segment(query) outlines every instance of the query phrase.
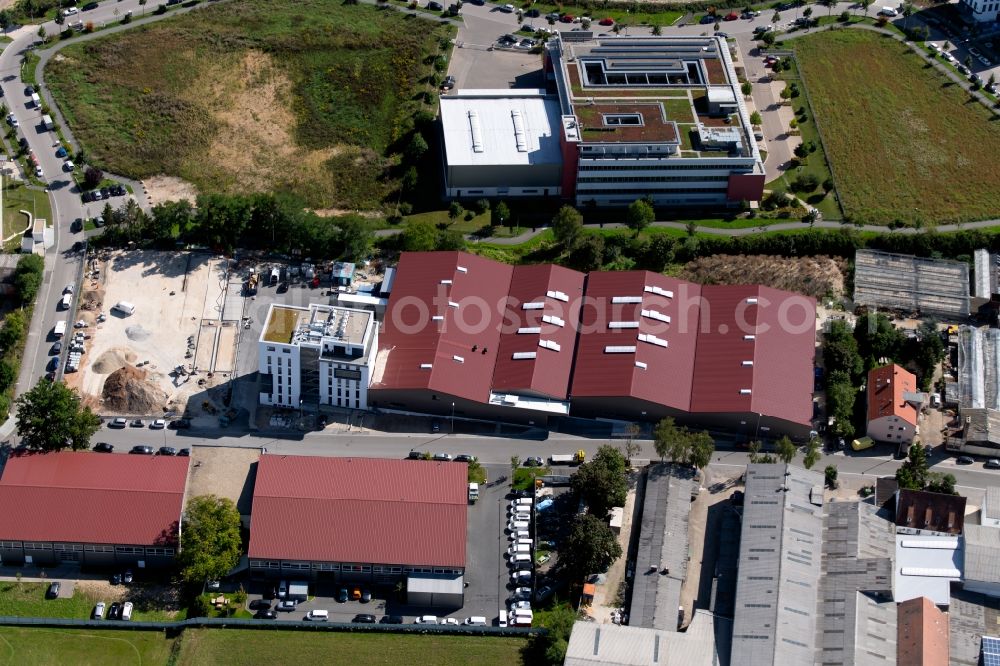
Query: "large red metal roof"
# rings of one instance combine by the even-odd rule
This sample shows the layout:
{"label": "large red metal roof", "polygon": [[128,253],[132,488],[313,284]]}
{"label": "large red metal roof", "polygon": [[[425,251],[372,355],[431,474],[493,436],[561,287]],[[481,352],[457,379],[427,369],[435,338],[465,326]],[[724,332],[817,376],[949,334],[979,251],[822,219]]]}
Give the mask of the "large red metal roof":
{"label": "large red metal roof", "polygon": [[90,452],[60,452],[56,453],[13,456],[7,461],[0,483],[0,505],[7,508],[0,513],[0,539],[9,540],[134,545],[175,545],[187,478],[189,458],[101,454]]}
{"label": "large red metal roof", "polygon": [[263,455],[258,464],[251,517],[249,557],[257,559],[427,565],[456,568],[465,566],[467,509],[467,466],[463,463],[353,458]]}
{"label": "large red metal roof", "polygon": [[578,397],[601,397],[630,396],[682,410],[688,410],[694,361],[699,312],[698,285],[646,271],[596,272],[588,275],[586,293],[586,304],[582,309],[579,340],[571,394]]}
{"label": "large red metal roof", "polygon": [[427,389],[480,402],[488,402],[491,382],[498,352],[501,325],[513,268],[475,255],[457,252],[417,252],[403,254],[400,260],[380,339],[383,367],[376,370],[371,388]]}
{"label": "large red metal roof", "polygon": [[[584,286],[584,274],[554,265],[527,265],[515,267],[510,285],[507,315],[504,320],[497,361],[493,374],[492,383],[494,391],[510,391],[522,394],[534,394],[563,400],[567,397],[575,350],[577,313]],[[515,358],[515,354],[528,354],[535,353],[535,358]]]}

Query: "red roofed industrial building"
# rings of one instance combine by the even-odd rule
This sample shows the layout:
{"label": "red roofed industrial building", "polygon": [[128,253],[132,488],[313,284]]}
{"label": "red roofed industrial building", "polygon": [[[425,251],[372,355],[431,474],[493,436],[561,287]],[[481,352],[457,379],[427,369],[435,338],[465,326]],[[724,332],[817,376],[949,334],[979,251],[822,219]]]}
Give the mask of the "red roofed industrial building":
{"label": "red roofed industrial building", "polygon": [[53,566],[59,564],[77,564],[90,566],[123,565],[146,569],[171,565],[178,546],[189,459],[181,457],[114,455],[85,452],[59,452],[13,456],[6,463],[0,483],[0,506],[6,507],[0,514],[0,558],[5,565]]}
{"label": "red roofed industrial building", "polygon": [[[670,415],[685,423],[731,429],[752,438],[765,433],[805,438],[811,429],[813,368],[815,353],[815,300],[797,294],[759,286],[704,286],[645,271],[596,272],[586,275],[551,265],[510,267],[462,252],[404,253],[399,264],[371,389],[371,402],[382,408],[545,425],[551,417],[574,416],[651,422]],[[480,325],[471,332],[470,321]]]}
{"label": "red roofed industrial building", "polygon": [[466,563],[467,487],[467,465],[451,462],[412,461],[366,458],[342,458],[276,455],[265,454],[259,459],[253,496],[248,553],[251,571],[255,577],[312,579],[320,582],[392,584],[410,576],[434,576],[453,579],[463,577]]}
{"label": "red roofed industrial building", "polygon": [[917,408],[922,404],[923,395],[917,392],[916,379],[914,375],[898,365],[893,364],[869,370],[867,385],[867,436],[877,441],[888,442],[907,447],[911,444],[916,433],[918,416]]}

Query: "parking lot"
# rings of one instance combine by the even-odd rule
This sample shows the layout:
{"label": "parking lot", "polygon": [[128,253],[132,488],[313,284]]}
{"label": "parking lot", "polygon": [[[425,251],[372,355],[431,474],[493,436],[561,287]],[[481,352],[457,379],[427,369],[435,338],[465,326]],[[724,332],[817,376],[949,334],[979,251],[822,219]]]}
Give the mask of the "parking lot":
{"label": "parking lot", "polygon": [[[515,13],[506,13],[493,5],[476,6],[470,3],[464,3],[461,12],[464,23],[459,29],[448,73],[456,78],[456,90],[463,89],[541,88],[545,85],[542,69],[542,56],[518,49],[491,49],[499,38],[506,34],[516,35],[520,38],[531,37],[525,33],[517,33],[519,26]],[[534,19],[540,25],[546,23],[541,19]]]}

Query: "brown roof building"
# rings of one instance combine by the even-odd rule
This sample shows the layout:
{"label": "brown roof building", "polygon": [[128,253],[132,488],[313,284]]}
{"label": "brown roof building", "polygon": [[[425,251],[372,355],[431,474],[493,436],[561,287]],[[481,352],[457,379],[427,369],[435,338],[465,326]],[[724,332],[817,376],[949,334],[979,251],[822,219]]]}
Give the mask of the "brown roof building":
{"label": "brown roof building", "polygon": [[897,666],[944,666],[949,664],[949,630],[948,615],[937,608],[932,601],[924,596],[899,603],[897,609]]}
{"label": "brown roof building", "polygon": [[370,390],[371,402],[385,408],[543,424],[550,416],[600,416],[637,421],[654,421],[666,416],[733,429],[751,438],[766,432],[805,437],[811,428],[813,365],[815,350],[815,302],[805,296],[759,286],[704,286],[645,271],[595,272],[587,275],[550,265],[511,267],[461,253],[404,253],[399,265]]}
{"label": "brown roof building", "polygon": [[966,503],[966,498],[961,496],[905,489],[900,489],[897,494],[896,502],[895,523],[897,527],[897,533],[923,534],[962,535]]}

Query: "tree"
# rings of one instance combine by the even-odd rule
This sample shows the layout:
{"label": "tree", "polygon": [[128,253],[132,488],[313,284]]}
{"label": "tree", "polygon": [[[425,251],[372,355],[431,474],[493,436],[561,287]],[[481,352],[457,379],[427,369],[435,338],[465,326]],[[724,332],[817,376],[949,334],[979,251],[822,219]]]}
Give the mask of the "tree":
{"label": "tree", "polygon": [[521,460],[519,456],[514,455],[510,457],[511,472],[512,478],[517,469],[521,464]]}
{"label": "tree", "polygon": [[9,387],[13,385],[17,378],[17,370],[13,364],[5,358],[0,361],[0,392],[5,392]]}
{"label": "tree", "polygon": [[825,483],[829,488],[837,488],[838,471],[837,466],[830,464],[824,470]]}
{"label": "tree", "polygon": [[789,464],[795,456],[797,452],[797,448],[791,440],[786,436],[782,436],[776,443],[776,454],[779,459],[786,464]]}
{"label": "tree", "polygon": [[425,155],[429,148],[426,141],[421,133],[417,130],[413,135],[404,152],[405,159],[412,163],[420,160]]}
{"label": "tree", "polygon": [[677,427],[672,417],[665,417],[654,427],[654,449],[660,457],[661,461],[668,457],[675,462],[685,459],[688,453],[688,445],[681,428]]}
{"label": "tree", "polygon": [[447,229],[439,232],[437,240],[437,244],[435,249],[445,251],[455,251],[465,249],[466,245],[466,241],[462,232],[456,229]]}
{"label": "tree", "polygon": [[138,3],[142,9],[141,11],[141,15],[144,15],[144,8],[147,3],[147,0],[138,0]]}
{"label": "tree", "polygon": [[478,461],[479,460],[473,460],[468,463],[468,481],[471,483],[485,484],[487,480],[487,475],[486,471]]}
{"label": "tree", "polygon": [[631,461],[634,455],[638,453],[641,449],[640,445],[633,440],[640,432],[640,426],[635,423],[628,423],[625,427],[626,441],[625,439],[624,453],[626,460],[627,466],[631,468]]}
{"label": "tree", "polygon": [[104,175],[100,169],[89,165],[84,171],[84,184],[87,189],[92,189],[98,186],[103,181]]}
{"label": "tree", "polygon": [[819,4],[827,8],[828,10],[828,17],[832,15],[832,11],[833,7],[837,4],[837,0],[819,0]]}
{"label": "tree", "polygon": [[859,0],[859,4],[864,10],[865,15],[867,18],[870,5],[872,4],[872,0]]}
{"label": "tree", "polygon": [[581,465],[570,481],[574,491],[590,509],[591,514],[602,519],[606,518],[612,507],[623,506],[627,495],[626,460],[620,451],[614,447],[603,444],[591,461]]}
{"label": "tree", "polygon": [[957,493],[955,489],[956,481],[955,477],[949,473],[944,474],[937,472],[929,472],[928,477],[928,482],[926,487],[926,491],[951,495],[956,495]]}
{"label": "tree", "polygon": [[773,46],[776,40],[776,35],[773,31],[769,31],[764,33],[761,37],[761,41],[768,47]]}
{"label": "tree", "polygon": [[102,420],[87,407],[83,406],[78,393],[62,383],[41,379],[37,385],[17,398],[17,431],[22,443],[30,449],[45,451],[57,451],[70,447],[74,450],[85,449],[89,447],[91,437],[100,427]]}
{"label": "tree", "polygon": [[639,199],[629,205],[626,214],[626,225],[633,230],[636,236],[650,224],[655,220],[655,213],[651,204],[647,201]]}
{"label": "tree", "polygon": [[436,246],[438,238],[438,230],[432,223],[425,221],[410,221],[401,235],[401,245],[404,251],[427,251],[434,250]]}
{"label": "tree", "polygon": [[449,218],[453,220],[458,218],[463,214],[464,210],[460,202],[456,201],[452,201],[449,206]]}
{"label": "tree", "polygon": [[803,12],[803,17],[808,20],[810,19],[813,13],[813,11],[812,7],[806,7]]}
{"label": "tree", "polygon": [[181,577],[189,584],[199,584],[226,576],[239,562],[241,551],[241,521],[239,512],[232,500],[211,495],[203,495],[189,499],[183,518],[183,529],[181,533],[181,550],[178,557]]}
{"label": "tree", "polygon": [[706,431],[691,434],[691,444],[688,462],[696,468],[701,469],[705,467],[711,462],[711,458],[715,450],[715,444],[710,434]]}
{"label": "tree", "polygon": [[762,118],[759,112],[755,110],[751,113],[750,117],[750,121],[752,125],[761,125],[762,121]]}
{"label": "tree", "polygon": [[568,535],[559,551],[559,564],[561,569],[566,572],[571,580],[579,580],[588,575],[595,573],[604,573],[623,553],[617,537],[605,520],[591,513],[578,515],[573,519],[573,523]]}
{"label": "tree", "polygon": [[908,452],[908,457],[897,471],[895,476],[900,488],[916,490],[922,490],[927,486],[928,476],[928,466],[925,447],[918,443],[913,443]]}
{"label": "tree", "polygon": [[662,27],[658,24],[653,26],[652,31],[652,35],[655,36],[661,36],[662,34]]}
{"label": "tree", "polygon": [[47,33],[44,27],[45,26],[40,26],[37,32],[39,38],[44,42],[45,42],[47,37]]}
{"label": "tree", "polygon": [[812,437],[807,444],[803,460],[803,465],[807,470],[812,468],[818,461],[821,455],[820,446],[820,441],[818,437]]}
{"label": "tree", "polygon": [[582,223],[583,217],[576,209],[568,205],[561,207],[551,223],[552,228],[556,241],[568,251],[572,251],[575,247],[580,238],[583,228]]}
{"label": "tree", "polygon": [[827,375],[826,399],[827,414],[835,419],[833,430],[834,434],[846,438],[854,435],[853,418],[854,403],[857,391],[848,373],[842,370],[834,370]]}
{"label": "tree", "polygon": [[823,353],[825,367],[829,369],[839,369],[847,372],[851,379],[860,377],[864,369],[862,359],[858,351],[858,345],[852,331],[844,320],[835,320],[830,323],[830,330],[825,334]]}
{"label": "tree", "polygon": [[496,206],[492,208],[491,215],[491,225],[496,226],[500,226],[507,222],[510,218],[510,210],[504,201],[499,201]]}
{"label": "tree", "polygon": [[854,336],[857,343],[857,349],[864,363],[866,368],[870,369],[881,365],[883,358],[893,359],[897,356],[904,342],[904,336],[885,315],[874,313],[865,313],[858,318],[854,330]]}
{"label": "tree", "polygon": [[750,442],[748,454],[749,456],[749,462],[752,464],[773,464],[777,461],[773,455],[760,453],[762,446],[761,442],[755,440]]}
{"label": "tree", "polygon": [[374,241],[374,232],[370,223],[365,219],[359,216],[348,216],[337,222],[340,229],[340,240],[344,248],[343,257],[350,261],[359,261],[369,254]]}
{"label": "tree", "polygon": [[28,324],[23,310],[17,310],[9,312],[3,320],[3,325],[0,329],[0,353],[5,353],[14,348],[24,338]]}
{"label": "tree", "polygon": [[605,242],[602,236],[591,233],[583,233],[576,247],[570,254],[568,258],[569,265],[580,271],[587,272],[600,269],[603,264],[603,259]]}
{"label": "tree", "polygon": [[753,87],[752,83],[749,81],[744,81],[741,86],[741,91],[745,97],[749,97],[752,93]]}

